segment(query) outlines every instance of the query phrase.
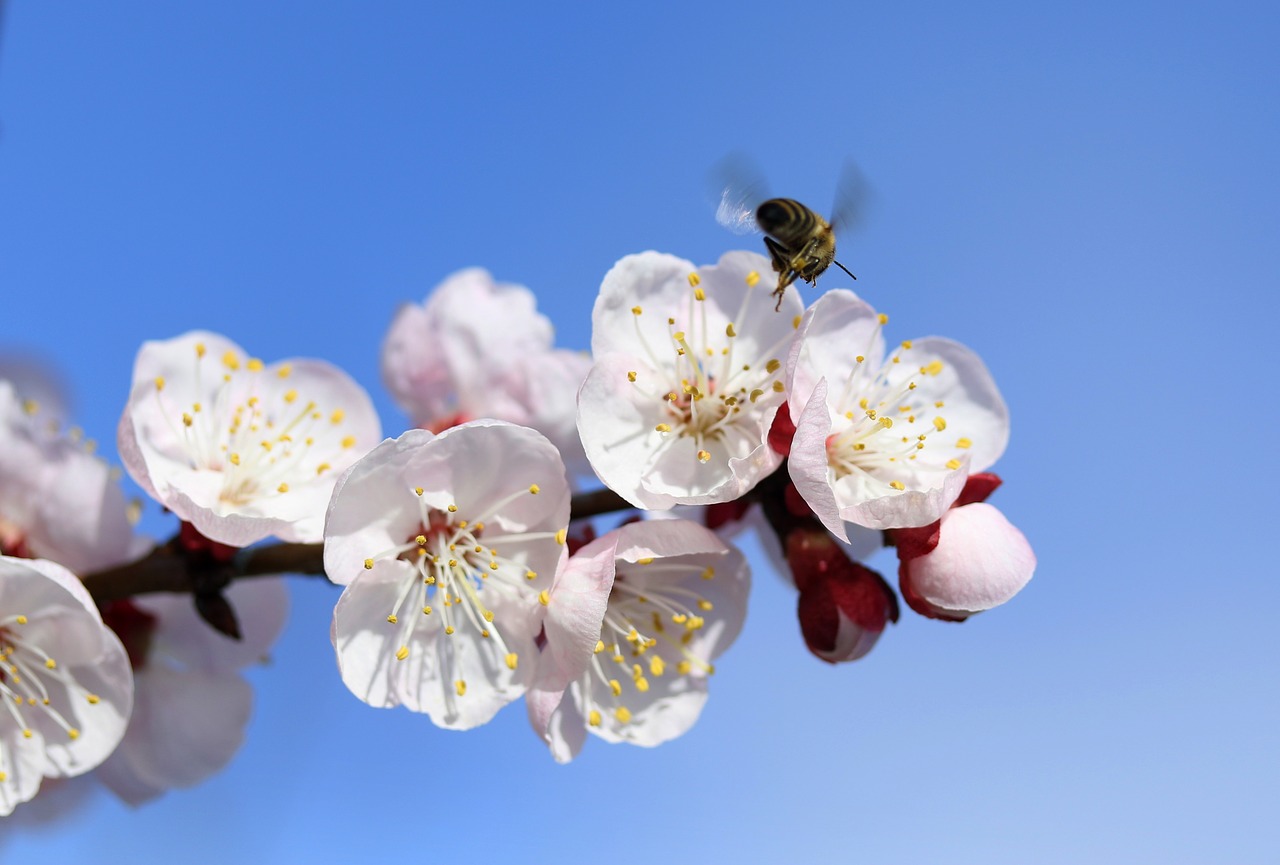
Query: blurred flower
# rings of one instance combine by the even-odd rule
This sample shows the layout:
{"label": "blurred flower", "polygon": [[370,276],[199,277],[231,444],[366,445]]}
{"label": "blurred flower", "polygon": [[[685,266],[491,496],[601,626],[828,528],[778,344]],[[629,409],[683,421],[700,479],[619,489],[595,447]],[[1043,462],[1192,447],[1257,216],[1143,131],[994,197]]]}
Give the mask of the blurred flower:
{"label": "blurred flower", "polygon": [[780,314],[774,311],[768,285],[761,285],[760,271],[770,272],[769,260],[750,252],[727,252],[717,265],[700,267],[670,255],[648,252],[622,258],[605,277],[593,311],[593,366],[579,394],[578,426],[589,461],[602,481],[630,503],[640,508],[665,509],[677,504],[709,504],[737,499],[782,462],[766,441],[770,425],[785,397],[782,370],[802,307],[796,291],[785,294]]}
{"label": "blurred flower", "polygon": [[34,797],[43,777],[77,776],[94,768],[110,754],[123,737],[133,698],[133,683],[126,652],[119,640],[103,623],[94,603],[77,578],[63,567],[50,561],[0,557],[0,697],[6,709],[0,713],[0,814],[9,814],[15,806]]}
{"label": "blurred flower", "polygon": [[802,633],[807,646],[814,655],[830,663],[857,660],[872,650],[888,623],[898,621],[899,611],[896,596],[879,574],[850,559],[838,542],[817,526],[810,529],[798,528],[791,530],[786,540],[787,559],[798,592],[798,614]]}
{"label": "blurred flower", "polygon": [[318,542],[322,538],[324,513],[337,476],[381,438],[380,424],[366,392],[343,372],[319,360],[296,359],[269,364],[245,356],[240,347],[218,334],[194,331],[167,341],[144,343],[135,363],[132,392],[118,428],[119,455],[132,476],[150,495],[210,539],[240,547],[273,535],[287,541]]}
{"label": "blurred flower", "polygon": [[836,536],[846,540],[845,520],[873,529],[927,525],[940,517],[959,494],[968,473],[989,467],[1003,451],[1008,439],[1008,412],[987,370],[976,355],[958,343],[935,337],[904,341],[886,360],[882,328],[887,319],[846,289],[826,293],[806,313],[788,366],[792,391],[789,408],[797,428],[790,447],[789,470],[797,488],[822,523]]}
{"label": "blurred flower", "polygon": [[[339,480],[327,518],[324,558],[329,579],[346,587],[335,609],[332,636],[343,681],[363,702],[382,707],[400,705],[428,715],[440,726],[462,730],[485,723],[501,708],[523,694],[536,674],[540,659],[536,641],[548,610],[556,607],[563,584],[554,581],[564,561],[570,492],[558,451],[537,431],[497,421],[479,419],[437,434],[414,429],[377,447]],[[559,645],[548,645],[548,659],[562,655]]]}
{"label": "blurred flower", "polygon": [[[584,546],[570,561],[565,572],[591,572],[582,584],[611,587],[602,627],[598,627],[593,653],[579,656],[575,669],[565,665],[558,669],[573,675],[553,685],[545,680],[527,696],[531,724],[549,743],[556,761],[568,762],[580,751],[588,731],[608,741],[654,746],[683,734],[696,722],[707,697],[707,679],[714,671],[712,662],[735,641],[745,618],[751,576],[744,556],[704,527],[685,520],[656,520],[627,524]],[[558,637],[556,612],[553,608],[545,625],[549,644]]]}
{"label": "blurred flower", "polygon": [[961,621],[974,614],[1007,602],[1031,580],[1036,564],[1036,556],[1024,536],[998,510],[984,501],[1002,481],[992,473],[972,475],[955,505],[933,524],[920,528],[894,530],[890,533],[898,550],[900,588],[904,599],[914,611],[931,618]]}
{"label": "blurred flower", "polygon": [[112,469],[92,452],[94,443],[69,434],[61,435],[36,403],[18,394],[10,382],[0,380],[0,554],[48,559],[80,573],[118,565],[141,554],[150,541],[135,536],[132,525],[135,511],[127,502]]}
{"label": "blurred flower", "polygon": [[283,579],[265,578],[232,583],[224,592],[236,610],[242,638],[236,641],[220,634],[200,619],[189,596],[153,595],[107,604],[103,619],[122,639],[134,670],[135,693],[133,713],[120,746],[94,774],[126,803],[137,805],[161,795],[169,789],[191,787],[224,768],[243,743],[254,694],[239,670],[264,659],[282,630],[287,615],[288,595]]}
{"label": "blurred flower", "polygon": [[495,282],[486,270],[474,268],[457,272],[438,285],[422,305],[406,304],[399,309],[382,346],[382,374],[388,389],[416,426],[437,432],[470,420],[489,417],[530,427],[544,434],[560,451],[570,471],[588,471],[575,424],[576,395],[591,362],[584,353],[553,348],[553,327],[548,319],[537,312],[535,295],[523,286]]}

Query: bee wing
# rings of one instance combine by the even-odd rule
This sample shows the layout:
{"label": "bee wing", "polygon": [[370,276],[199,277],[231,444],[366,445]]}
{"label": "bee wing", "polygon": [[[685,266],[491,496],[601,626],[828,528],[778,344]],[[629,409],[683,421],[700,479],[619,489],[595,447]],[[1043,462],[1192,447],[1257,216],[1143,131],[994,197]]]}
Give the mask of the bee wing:
{"label": "bee wing", "polygon": [[768,198],[767,186],[759,169],[744,153],[731,153],[716,164],[710,175],[711,195],[716,211],[716,222],[736,234],[760,233],[755,218],[756,209],[760,203]]}
{"label": "bee wing", "polygon": [[837,233],[847,232],[858,227],[864,220],[868,204],[872,196],[871,188],[865,177],[852,160],[846,160],[842,168],[832,209],[831,225]]}

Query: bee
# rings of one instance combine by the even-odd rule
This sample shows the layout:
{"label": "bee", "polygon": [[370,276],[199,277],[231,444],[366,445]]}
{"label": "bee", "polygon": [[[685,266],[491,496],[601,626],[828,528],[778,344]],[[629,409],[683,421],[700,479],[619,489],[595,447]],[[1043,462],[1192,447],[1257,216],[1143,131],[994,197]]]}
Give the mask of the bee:
{"label": "bee", "polygon": [[717,173],[723,181],[716,218],[721,225],[739,234],[758,231],[764,234],[764,243],[774,270],[778,275],[775,310],[779,310],[787,287],[798,278],[814,286],[817,278],[833,263],[856,281],[856,276],[836,259],[835,233],[855,221],[857,206],[866,196],[866,188],[859,171],[850,163],[846,163],[837,189],[836,204],[830,221],[797,200],[786,198],[768,198],[764,192],[764,185],[757,172],[741,157],[730,157],[721,164]]}

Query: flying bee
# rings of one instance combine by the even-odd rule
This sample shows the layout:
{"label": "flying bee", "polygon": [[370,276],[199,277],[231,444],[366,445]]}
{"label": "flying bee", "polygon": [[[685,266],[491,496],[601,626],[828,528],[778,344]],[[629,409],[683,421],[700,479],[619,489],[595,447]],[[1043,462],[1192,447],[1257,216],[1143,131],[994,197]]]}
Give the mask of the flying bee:
{"label": "flying bee", "polygon": [[799,279],[816,286],[816,279],[833,263],[855,280],[855,275],[836,259],[836,232],[849,227],[856,221],[859,205],[866,197],[866,185],[861,175],[851,163],[846,163],[842,172],[830,221],[800,202],[790,198],[768,198],[759,175],[743,157],[729,157],[719,165],[717,173],[723,181],[716,217],[720,224],[737,234],[762,231],[773,269],[778,275],[775,310],[779,309],[787,287]]}

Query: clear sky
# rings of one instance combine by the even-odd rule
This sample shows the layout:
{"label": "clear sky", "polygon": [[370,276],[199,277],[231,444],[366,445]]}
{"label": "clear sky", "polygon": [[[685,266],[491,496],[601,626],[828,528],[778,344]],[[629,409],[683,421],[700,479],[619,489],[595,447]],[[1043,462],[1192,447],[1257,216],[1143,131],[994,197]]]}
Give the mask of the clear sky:
{"label": "clear sky", "polygon": [[[572,766],[555,766],[513,705],[488,726],[464,735],[435,729],[423,715],[365,707],[341,685],[327,635],[336,588],[297,577],[291,621],[270,666],[253,671],[258,703],[245,748],[223,775],[134,812],[95,792],[75,817],[44,828],[0,827],[0,858],[17,862],[594,861],[1009,863],[1276,862],[1280,769],[1276,559],[1263,542],[1275,532],[1280,469],[1267,443],[1277,428],[1275,325],[1280,272],[1280,8],[1272,3],[642,3],[58,3],[9,1],[0,42],[0,349],[34,351],[60,366],[72,385],[77,419],[110,459],[137,346],[199,327],[222,332],[265,359],[318,355],[342,366],[370,389],[391,435],[406,424],[378,380],[378,347],[398,303],[420,299],[449,272],[475,264],[534,289],[565,347],[588,347],[591,303],[604,273],[623,254],[654,248],[706,263],[745,243],[717,226],[705,195],[709,167],[733,149],[751,153],[779,192],[825,208],[843,160],[856,159],[875,191],[862,229],[840,245],[860,292],[891,317],[890,338],[946,334],[982,354],[1012,410],[1013,434],[994,501],[1028,536],[1040,557],[1035,580],[1012,603],[957,626],[905,615],[864,661],[832,668],[809,655],[799,637],[792,592],[761,566],[742,639],[719,663],[705,715],[685,738],[652,751],[591,741]],[[173,529],[153,506],[143,525],[158,536]]]}

